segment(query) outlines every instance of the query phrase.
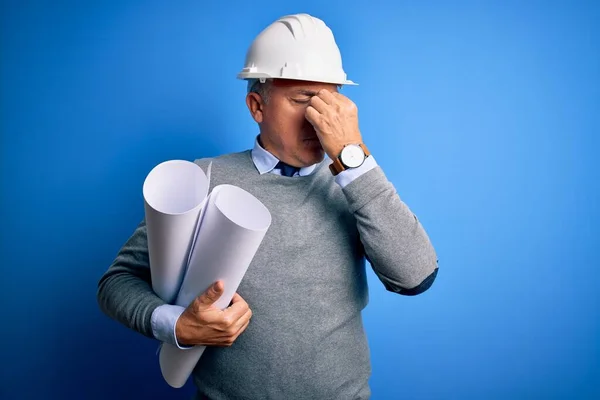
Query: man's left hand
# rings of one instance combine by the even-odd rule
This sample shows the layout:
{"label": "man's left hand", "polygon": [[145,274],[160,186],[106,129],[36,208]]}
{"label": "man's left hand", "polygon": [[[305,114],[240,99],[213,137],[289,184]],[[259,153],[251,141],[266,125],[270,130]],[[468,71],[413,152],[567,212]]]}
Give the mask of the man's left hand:
{"label": "man's left hand", "polygon": [[310,99],[310,103],[306,110],[306,118],[313,126],[315,130],[323,148],[332,160],[338,157],[343,148],[347,144],[355,143],[357,144],[362,143],[362,139],[358,122],[358,111],[356,105],[348,98],[342,94],[323,89]]}

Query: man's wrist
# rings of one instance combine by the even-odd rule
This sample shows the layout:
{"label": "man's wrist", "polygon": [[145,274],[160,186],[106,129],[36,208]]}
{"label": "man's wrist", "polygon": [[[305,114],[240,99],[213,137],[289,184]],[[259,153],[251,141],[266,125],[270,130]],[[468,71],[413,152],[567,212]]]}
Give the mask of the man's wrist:
{"label": "man's wrist", "polygon": [[378,166],[378,165],[373,155],[369,155],[365,160],[362,165],[356,168],[350,168],[343,171],[336,175],[334,179],[337,184],[342,188],[346,187],[348,185],[359,177]]}
{"label": "man's wrist", "polygon": [[194,346],[181,345],[178,341],[176,330],[177,323],[180,317],[185,310],[185,307],[169,304],[163,304],[153,311],[151,320],[153,333],[155,338],[162,342],[165,342],[176,346],[183,350]]}
{"label": "man's wrist", "polygon": [[174,329],[173,327],[173,332],[175,343],[178,348],[183,350],[188,349],[194,347],[194,346],[195,345],[182,343],[183,340],[185,342],[184,335],[179,328],[181,328],[181,325],[179,323],[185,313],[185,311],[179,315],[179,316],[175,322]]}
{"label": "man's wrist", "polygon": [[[329,167],[332,174],[336,176],[342,172],[351,169],[359,168],[370,155],[370,152],[362,140],[354,143],[346,143],[336,158],[332,158],[332,162]],[[347,146],[351,146],[347,150]]]}

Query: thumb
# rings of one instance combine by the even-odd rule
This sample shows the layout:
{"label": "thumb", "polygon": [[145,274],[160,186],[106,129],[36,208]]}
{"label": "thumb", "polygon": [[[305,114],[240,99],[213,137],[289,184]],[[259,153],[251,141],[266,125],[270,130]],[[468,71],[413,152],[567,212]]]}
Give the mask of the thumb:
{"label": "thumb", "polygon": [[196,299],[198,309],[204,309],[208,308],[216,302],[220,297],[223,294],[224,286],[222,281],[217,281],[202,294]]}

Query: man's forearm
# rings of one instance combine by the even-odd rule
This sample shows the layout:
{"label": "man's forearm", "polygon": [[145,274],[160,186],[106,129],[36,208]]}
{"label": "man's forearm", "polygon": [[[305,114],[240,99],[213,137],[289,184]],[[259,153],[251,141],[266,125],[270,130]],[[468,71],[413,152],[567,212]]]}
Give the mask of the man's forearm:
{"label": "man's forearm", "polygon": [[104,313],[128,327],[150,338],[154,338],[151,319],[154,309],[166,303],[152,290],[148,254],[145,222],[141,222],[133,234],[122,247],[112,264],[101,278],[98,285],[97,298],[100,308]]}
{"label": "man's forearm", "polygon": [[418,294],[427,289],[435,278],[437,271],[437,257],[431,241],[417,218],[399,197],[393,185],[388,180],[380,167],[378,166],[354,180],[343,189],[351,210],[356,218],[358,231],[367,257],[371,263],[374,271],[389,291],[410,295]]}

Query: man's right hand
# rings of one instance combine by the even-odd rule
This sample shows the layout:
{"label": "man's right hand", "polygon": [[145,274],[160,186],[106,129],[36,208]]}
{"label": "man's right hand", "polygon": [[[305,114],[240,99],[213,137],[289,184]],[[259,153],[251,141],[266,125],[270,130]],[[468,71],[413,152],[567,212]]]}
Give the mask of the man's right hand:
{"label": "man's right hand", "polygon": [[230,306],[223,310],[213,306],[223,293],[224,285],[222,281],[217,281],[207,291],[196,298],[185,310],[180,316],[176,324],[175,331],[177,340],[180,345],[187,346],[196,345],[228,347],[232,345],[238,337],[248,326],[252,313],[247,303],[238,293],[234,294]]}

